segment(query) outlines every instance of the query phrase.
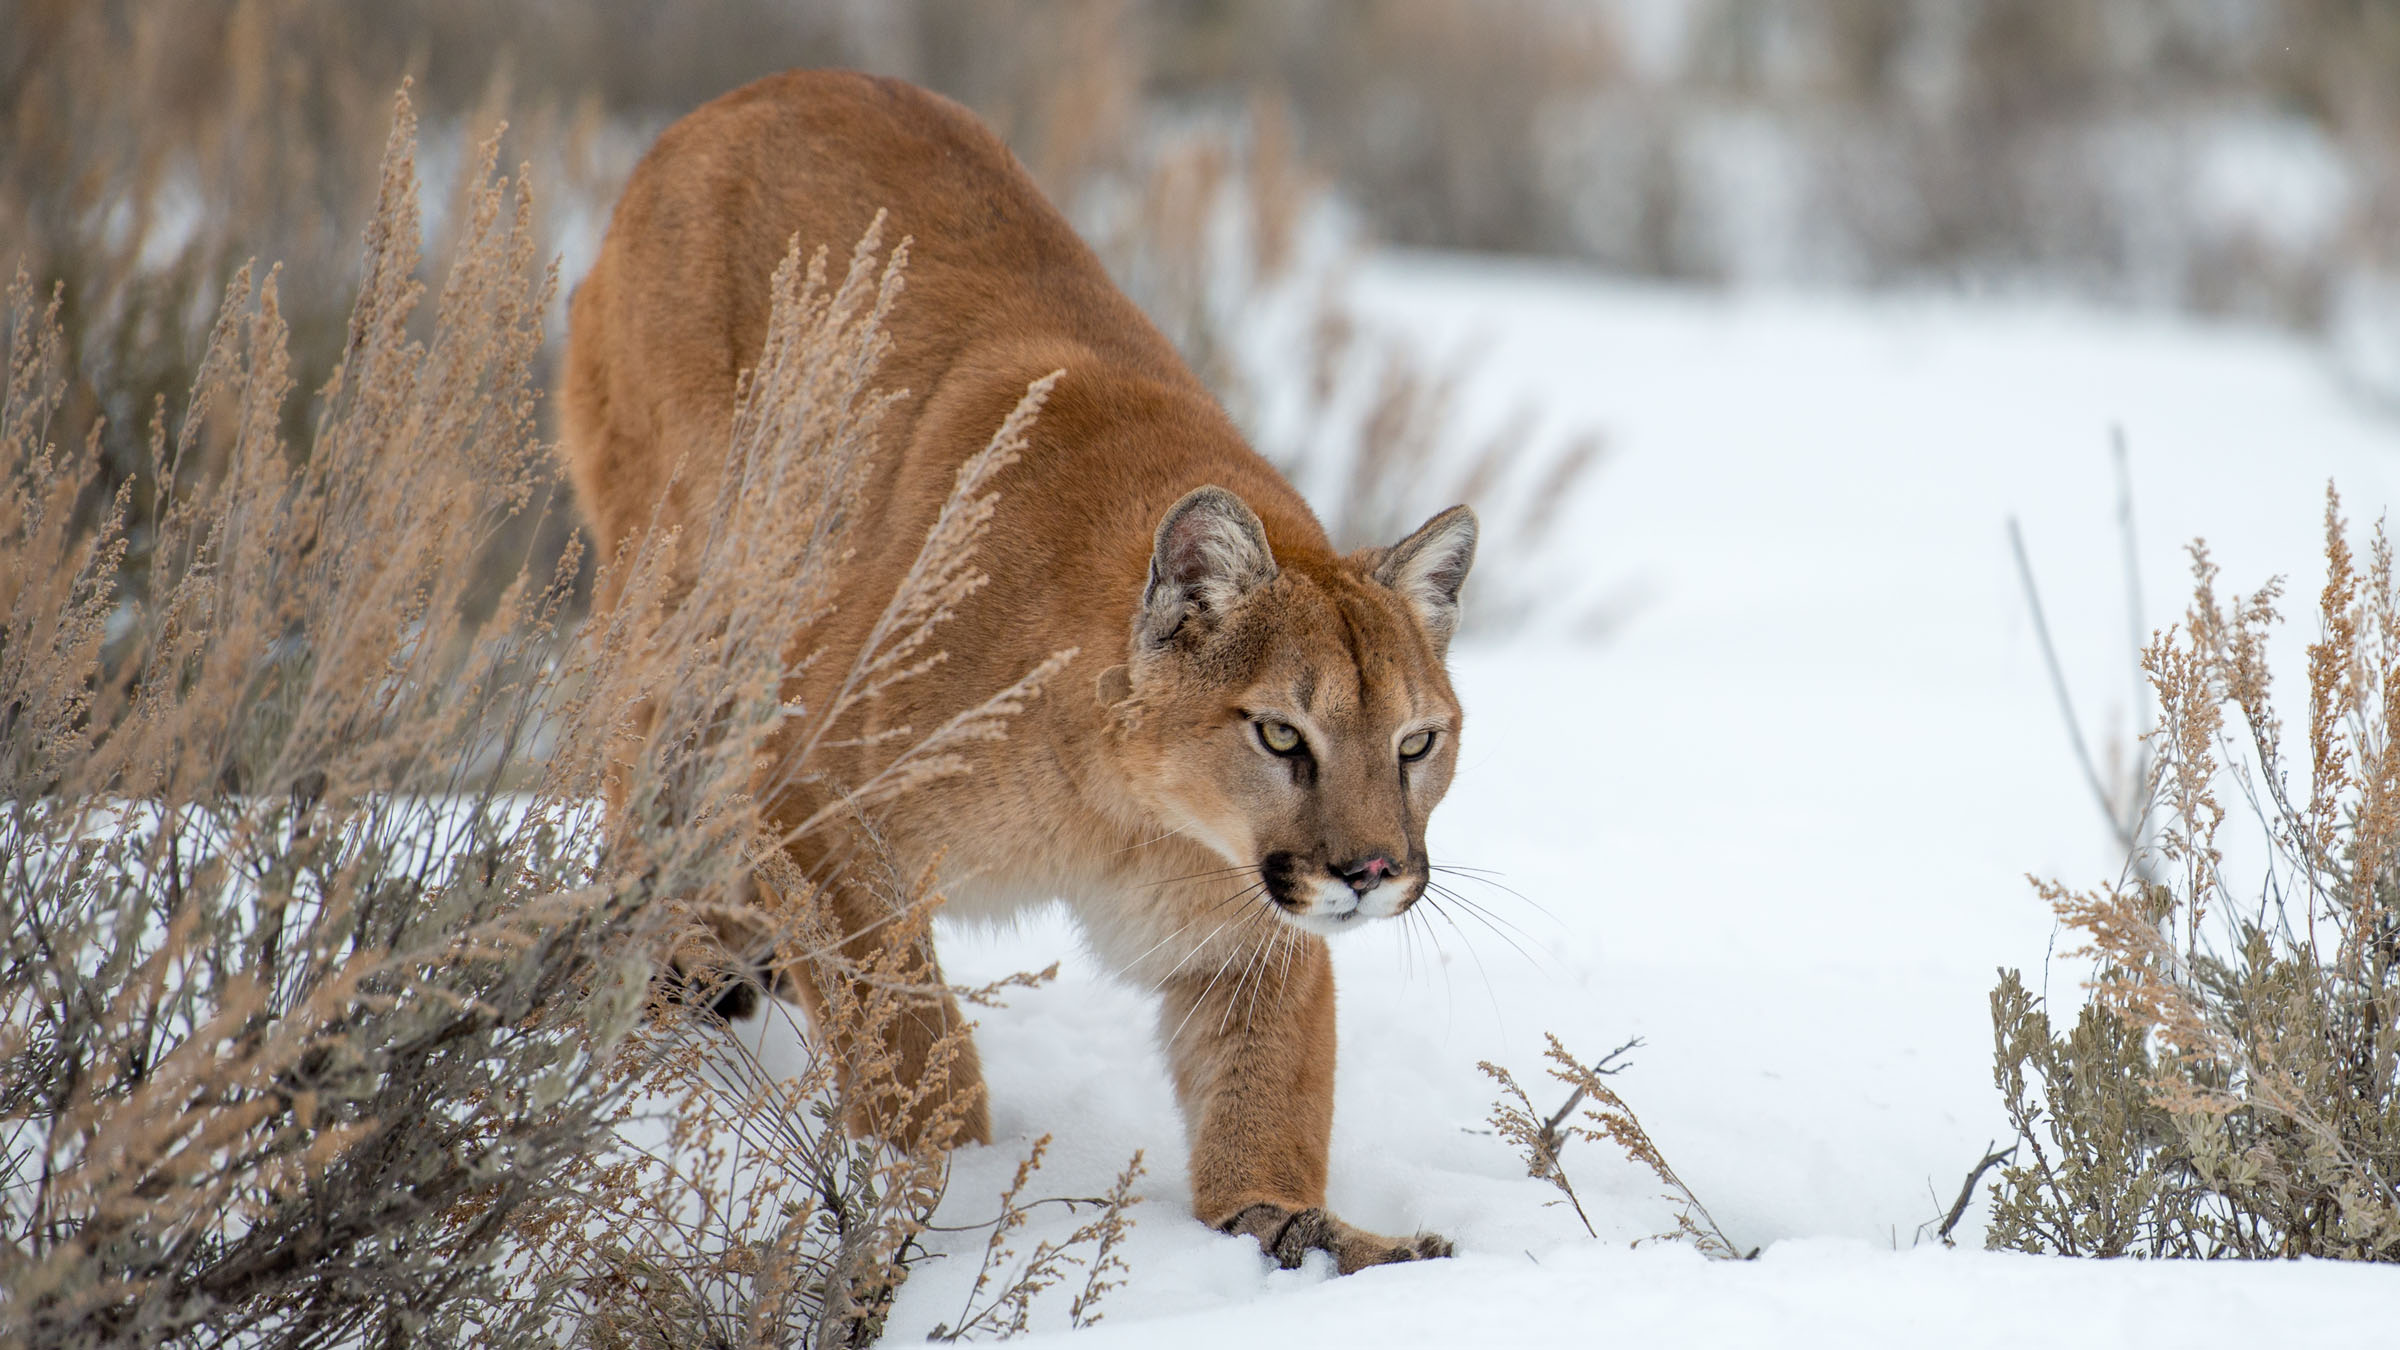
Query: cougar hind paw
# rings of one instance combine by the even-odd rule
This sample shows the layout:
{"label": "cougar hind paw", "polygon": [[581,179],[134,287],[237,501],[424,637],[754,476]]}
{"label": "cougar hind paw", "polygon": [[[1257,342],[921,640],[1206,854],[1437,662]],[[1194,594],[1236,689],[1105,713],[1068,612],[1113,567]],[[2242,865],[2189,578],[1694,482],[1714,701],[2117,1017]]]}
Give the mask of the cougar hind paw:
{"label": "cougar hind paw", "polygon": [[705,1005],[716,1017],[728,1022],[747,1018],[757,1013],[765,997],[763,972],[745,962],[723,965],[712,962],[688,963],[681,957],[670,959],[658,974],[662,996],[675,1003]]}

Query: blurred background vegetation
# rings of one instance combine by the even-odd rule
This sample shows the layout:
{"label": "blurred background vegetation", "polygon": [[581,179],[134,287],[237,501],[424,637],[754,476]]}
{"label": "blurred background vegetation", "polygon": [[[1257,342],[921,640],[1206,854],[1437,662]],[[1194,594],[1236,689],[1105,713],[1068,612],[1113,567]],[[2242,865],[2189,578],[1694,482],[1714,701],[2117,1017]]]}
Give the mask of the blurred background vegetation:
{"label": "blurred background vegetation", "polygon": [[[992,121],[1264,444],[1305,480],[1324,416],[1272,416],[1229,349],[1272,291],[1306,295],[1317,414],[1342,402],[1340,371],[1359,386],[1350,467],[1324,470],[1320,485],[1362,482],[1354,467],[1438,438],[1442,384],[1420,366],[1359,377],[1337,296],[1339,264],[1367,242],[1564,257],[1633,276],[1709,285],[2010,289],[2243,316],[2315,332],[2362,385],[2400,394],[2400,6],[2381,0],[801,0],[384,0],[0,0],[0,262],[19,258],[41,286],[64,283],[75,390],[60,436],[101,424],[111,461],[131,467],[158,400],[181,398],[222,288],[244,258],[281,262],[297,375],[311,388],[338,359],[393,88],[408,77],[423,115],[430,256],[441,256],[448,210],[440,186],[504,118],[503,162],[531,167],[545,246],[578,279],[623,176],[657,129],[701,101],[774,69],[840,64],[903,76],[960,98]],[[1413,499],[1380,505],[1336,533],[1362,535],[1419,506]],[[305,447],[307,410],[294,406],[292,442]]]}

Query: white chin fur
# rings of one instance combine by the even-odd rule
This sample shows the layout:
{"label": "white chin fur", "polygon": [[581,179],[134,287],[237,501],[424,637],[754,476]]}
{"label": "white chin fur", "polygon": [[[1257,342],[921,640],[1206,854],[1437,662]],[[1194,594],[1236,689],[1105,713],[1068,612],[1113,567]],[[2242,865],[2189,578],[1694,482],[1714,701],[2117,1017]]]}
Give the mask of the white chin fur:
{"label": "white chin fur", "polygon": [[1407,899],[1407,887],[1395,881],[1385,881],[1361,895],[1338,881],[1324,881],[1318,883],[1306,910],[1301,912],[1281,911],[1284,920],[1322,937],[1356,929],[1368,921],[1392,917],[1400,912]]}

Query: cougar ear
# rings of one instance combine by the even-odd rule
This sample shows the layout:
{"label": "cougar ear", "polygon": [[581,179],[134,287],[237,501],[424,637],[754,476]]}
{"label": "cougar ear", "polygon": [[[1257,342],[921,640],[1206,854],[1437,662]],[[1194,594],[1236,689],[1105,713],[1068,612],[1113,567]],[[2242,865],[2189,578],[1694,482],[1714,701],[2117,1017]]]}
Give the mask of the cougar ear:
{"label": "cougar ear", "polygon": [[1136,619],[1136,636],[1147,645],[1161,645],[1173,637],[1191,617],[1210,619],[1222,616],[1251,591],[1275,579],[1279,573],[1257,515],[1234,492],[1207,485],[1185,495],[1166,512],[1157,530],[1146,589]]}
{"label": "cougar ear", "polygon": [[1474,558],[1478,536],[1478,521],[1470,508],[1459,504],[1435,515],[1404,540],[1386,550],[1372,571],[1373,579],[1397,592],[1408,604],[1438,648],[1445,648],[1458,623],[1460,591]]}

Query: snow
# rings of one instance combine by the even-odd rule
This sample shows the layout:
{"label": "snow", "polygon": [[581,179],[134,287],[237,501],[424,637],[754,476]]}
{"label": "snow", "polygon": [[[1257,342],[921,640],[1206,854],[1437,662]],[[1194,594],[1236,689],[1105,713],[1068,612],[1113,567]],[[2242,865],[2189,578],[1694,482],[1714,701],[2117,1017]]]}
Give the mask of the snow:
{"label": "snow", "polygon": [[[2373,1344],[2368,1328],[2387,1328],[2391,1273],[2316,1262],[2245,1267],[2120,1263],[2107,1266],[1984,1253],[1886,1252],[1836,1238],[1778,1243],[1754,1263],[1711,1264],[1685,1248],[1647,1248],[1631,1252],[1588,1243],[1540,1254],[1472,1256],[1441,1265],[1368,1271],[1344,1280],[1271,1293],[1207,1318],[1190,1314],[1154,1321],[1113,1320],[1070,1341],[1088,1349],[1213,1344],[1240,1336],[1393,1350],[1414,1347],[1585,1345],[1662,1347],[1926,1345],[1953,1347],[2074,1347]],[[1056,1341],[1046,1335],[1019,1342],[1030,1347]]]}
{"label": "snow", "polygon": [[[1493,922],[1457,908],[1428,935],[1389,927],[1336,942],[1342,1040],[1330,1206],[1363,1227],[1451,1235],[1458,1258],[1334,1279],[1321,1265],[1284,1273],[1189,1218],[1181,1133],[1145,996],[1102,977],[1059,915],[943,935],[948,973],[971,983],[1068,956],[1061,979],[979,1017],[998,1142],[959,1154],[942,1223],[983,1220],[1033,1137],[1056,1137],[1036,1194],[1098,1195],[1137,1147],[1148,1153],[1126,1286],[1107,1296],[1097,1331],[1066,1332],[1071,1282],[1036,1304],[1032,1343],[1211,1347],[1248,1334],[1330,1345],[1893,1345],[2364,1344],[2384,1333],[2400,1274],[2323,1264],[2092,1263],[1981,1252],[1980,1199],[1951,1251],[1916,1239],[2004,1123],[1991,1080],[1987,993],[2001,965],[2072,1005],[2079,981],[2025,875],[2101,881],[2122,862],[2072,760],[2011,561],[2005,523],[2019,518],[2087,735],[2118,747],[2135,716],[2110,429],[2130,444],[2145,625],[2172,622],[2188,589],[2182,543],[2204,533],[2235,588],[2283,570],[2313,598],[2324,484],[2338,478],[2354,523],[2374,519],[2400,485],[2400,425],[2353,396],[2317,350],[2276,334],[2020,301],[1721,296],[1625,285],[1554,267],[1402,255],[1366,269],[1359,300],[1369,317],[1440,352],[1476,352],[1467,414],[1495,420],[1523,399],[1607,435],[1613,455],[1574,504],[1561,555],[1527,560],[1490,535],[1477,566],[1558,575],[1558,622],[1454,655],[1467,718],[1461,771],[1431,830],[1436,860],[1494,869],[1505,887],[1463,886]],[[1642,1036],[1618,1085],[1673,1164],[1755,1262],[1711,1262],[1655,1234],[1673,1223],[1656,1181],[1597,1144],[1566,1155],[1597,1239],[1483,1125],[1494,1093],[1475,1061],[1505,1062],[1546,1103],[1560,1099],[1538,1072],[1545,1030],[1588,1058]],[[958,1318],[982,1239],[952,1232],[902,1292],[888,1330],[896,1345]],[[1577,640],[1575,614],[1615,598],[1606,640]],[[1022,1241],[1063,1236],[1079,1219],[1046,1206]],[[2288,672],[2313,626],[2300,623],[2278,655]]]}

